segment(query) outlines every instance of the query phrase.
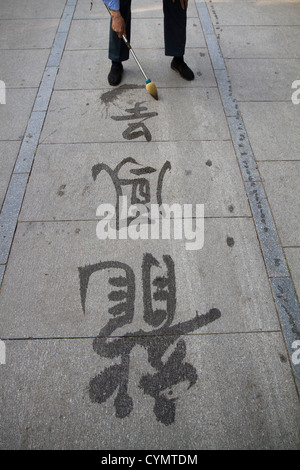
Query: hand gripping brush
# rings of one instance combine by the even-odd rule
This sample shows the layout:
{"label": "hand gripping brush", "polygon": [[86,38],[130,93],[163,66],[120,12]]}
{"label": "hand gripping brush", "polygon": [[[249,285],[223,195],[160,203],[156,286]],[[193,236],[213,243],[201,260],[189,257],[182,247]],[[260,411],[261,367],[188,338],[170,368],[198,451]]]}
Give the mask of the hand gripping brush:
{"label": "hand gripping brush", "polygon": [[[146,89],[149,94],[155,99],[158,100],[158,94],[157,89],[155,85],[151,80],[152,79],[148,78],[139,61],[135,53],[125,35],[123,35],[122,38],[124,41],[126,45],[132,54],[140,70],[145,78],[146,82]],[[112,16],[110,11],[106,4],[105,5],[110,15]]]}

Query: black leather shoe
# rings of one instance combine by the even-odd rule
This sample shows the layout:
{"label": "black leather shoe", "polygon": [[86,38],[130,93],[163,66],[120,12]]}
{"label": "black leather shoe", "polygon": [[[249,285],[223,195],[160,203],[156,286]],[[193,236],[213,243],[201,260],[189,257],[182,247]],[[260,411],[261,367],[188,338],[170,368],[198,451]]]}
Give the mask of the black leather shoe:
{"label": "black leather shoe", "polygon": [[194,80],[194,74],[193,72],[187,65],[184,61],[183,59],[178,59],[175,57],[174,57],[171,63],[171,68],[180,74],[182,78],[189,81]]}
{"label": "black leather shoe", "polygon": [[110,72],[108,76],[108,81],[111,86],[117,86],[121,82],[123,71],[123,66],[121,62],[112,62],[112,64]]}

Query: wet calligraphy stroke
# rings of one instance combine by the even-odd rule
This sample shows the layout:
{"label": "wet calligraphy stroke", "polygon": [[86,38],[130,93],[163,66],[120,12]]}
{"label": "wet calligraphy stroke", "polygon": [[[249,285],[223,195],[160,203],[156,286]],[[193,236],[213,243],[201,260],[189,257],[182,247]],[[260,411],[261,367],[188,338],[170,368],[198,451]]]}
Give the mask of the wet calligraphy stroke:
{"label": "wet calligraphy stroke", "polygon": [[145,102],[137,102],[134,107],[124,110],[130,115],[120,116],[111,116],[111,119],[118,121],[134,121],[139,120],[139,122],[135,122],[129,123],[127,128],[122,134],[123,138],[127,140],[133,140],[138,138],[144,136],[147,142],[149,142],[153,139],[151,133],[145,124],[145,121],[153,117],[158,116],[158,112],[143,112],[148,110],[146,106],[140,106]]}
{"label": "wet calligraphy stroke", "polygon": [[[86,309],[86,302],[89,283],[94,273],[116,269],[120,275],[109,277],[108,282],[111,289],[108,295],[108,299],[111,304],[108,310],[109,319],[93,343],[94,351],[101,357],[119,361],[105,369],[90,381],[89,394],[92,402],[103,404],[116,392],[114,403],[117,418],[124,418],[129,416],[133,409],[133,400],[128,391],[130,356],[135,346],[140,346],[146,349],[149,363],[155,371],[153,374],[147,373],[141,377],[138,386],[144,393],[154,399],[153,411],[157,420],[165,425],[169,425],[175,422],[177,398],[172,396],[172,388],[181,383],[187,382],[189,389],[198,381],[197,371],[192,365],[185,361],[186,351],[186,344],[182,336],[195,331],[220,318],[221,312],[214,307],[205,314],[197,315],[190,320],[173,324],[176,308],[176,290],[175,267],[172,257],[166,254],[162,257],[164,269],[156,258],[150,253],[144,253],[142,263],[143,311],[143,321],[153,328],[150,332],[142,329],[126,333],[123,337],[117,336],[116,330],[126,325],[131,325],[135,315],[135,273],[129,265],[116,261],[107,261],[79,268],[81,302],[84,313]],[[169,349],[171,345],[175,345],[167,359],[163,360],[163,356]],[[100,295],[99,304],[103,300]]]}
{"label": "wet calligraphy stroke", "polygon": [[[158,173],[155,195],[151,193],[150,180],[149,182],[151,176],[157,174],[158,170],[152,167],[140,165],[135,159],[129,157],[124,159],[113,169],[106,164],[100,163],[93,166],[92,171],[93,180],[95,181],[103,170],[109,175],[113,183],[116,193],[116,203],[115,207],[117,216],[116,225],[116,229],[119,230],[120,226],[119,214],[120,212],[120,199],[124,194],[124,190],[127,186],[131,191],[130,200],[130,205],[143,204],[150,211],[150,203],[157,203],[160,207],[162,204],[162,197],[163,181],[167,171],[171,171],[171,163],[167,160]],[[121,171],[130,167],[129,173],[131,177],[121,177],[120,175]],[[132,222],[133,218],[127,218],[127,227]]]}

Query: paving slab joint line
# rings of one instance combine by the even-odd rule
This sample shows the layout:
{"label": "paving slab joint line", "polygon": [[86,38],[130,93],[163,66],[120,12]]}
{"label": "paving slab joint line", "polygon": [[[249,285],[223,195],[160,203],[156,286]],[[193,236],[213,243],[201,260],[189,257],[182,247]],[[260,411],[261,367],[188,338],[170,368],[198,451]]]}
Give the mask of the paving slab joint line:
{"label": "paving slab joint line", "polygon": [[276,307],[291,365],[297,391],[300,397],[300,365],[293,358],[294,351],[293,347],[300,338],[300,307],[291,276],[287,264],[268,200],[261,179],[242,118],[237,101],[233,94],[231,82],[213,25],[207,5],[206,0],[196,0],[196,5],[210,56],[225,114],[233,142],[253,217],[274,300]]}
{"label": "paving slab joint line", "polygon": [[77,0],[67,0],[56,34],[50,54],[32,110],[9,184],[0,215],[0,290],[1,288],[8,259],[17,225],[20,212],[38,145],[54,86],[60,63],[65,46],[68,34],[77,4]]}

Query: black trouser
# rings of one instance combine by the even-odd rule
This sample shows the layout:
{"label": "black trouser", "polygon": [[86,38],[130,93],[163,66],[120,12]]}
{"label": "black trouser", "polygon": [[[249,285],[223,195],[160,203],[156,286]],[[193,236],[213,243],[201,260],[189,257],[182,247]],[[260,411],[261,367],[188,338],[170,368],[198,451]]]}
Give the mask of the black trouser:
{"label": "black trouser", "polygon": [[[179,57],[184,55],[185,51],[186,37],[186,25],[187,19],[186,10],[183,10],[179,0],[176,0],[173,4],[172,0],[163,0],[164,22],[164,30],[165,52],[165,56],[175,56]],[[123,40],[119,38],[117,34],[110,27],[109,50],[109,59],[116,61],[126,61],[129,57],[129,51]],[[130,42],[131,10],[131,0],[120,0],[120,11],[126,23],[126,36]]]}

